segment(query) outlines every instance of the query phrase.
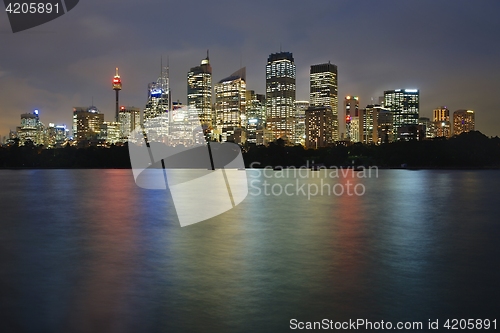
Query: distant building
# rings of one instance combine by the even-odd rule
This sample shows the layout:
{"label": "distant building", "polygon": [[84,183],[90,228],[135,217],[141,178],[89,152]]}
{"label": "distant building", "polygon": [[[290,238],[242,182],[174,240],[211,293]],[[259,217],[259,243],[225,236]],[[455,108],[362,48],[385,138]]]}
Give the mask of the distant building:
{"label": "distant building", "polygon": [[171,120],[171,94],[169,84],[168,70],[165,70],[162,66],[160,77],[156,80],[158,81],[148,84],[148,100],[145,107],[143,117],[143,123],[149,141],[157,141],[166,142],[168,139],[170,122]]}
{"label": "distant building", "polygon": [[352,117],[359,117],[359,97],[357,96],[350,96],[350,95],[345,97],[344,102],[345,123],[346,125],[345,134],[346,132],[346,139],[347,141],[351,141],[352,134],[351,129],[351,123]]}
{"label": "distant building", "polygon": [[337,66],[329,62],[324,64],[312,65],[310,68],[310,107],[316,107],[329,106],[332,111],[332,137],[334,141],[339,141],[338,106],[338,89]]}
{"label": "distant building", "polygon": [[[391,111],[379,105],[368,105],[363,109],[359,109],[357,117],[352,117],[351,122],[351,133],[356,133],[356,135],[352,135],[351,142],[361,142],[365,144],[379,144],[389,142],[394,139],[393,130],[393,115]],[[352,122],[354,118],[356,122]]]}
{"label": "distant building", "polygon": [[305,115],[307,109],[310,105],[309,101],[295,101],[295,138],[294,143],[299,145],[305,146],[305,140],[306,136],[305,129],[306,125],[305,124]]}
{"label": "distant building", "polygon": [[393,115],[393,113],[386,109],[382,108],[378,112],[377,127],[377,138],[373,141],[378,144],[388,143],[394,141]]}
{"label": "distant building", "polygon": [[310,149],[314,149],[322,147],[326,147],[335,143],[332,136],[333,130],[333,113],[330,106],[321,106],[319,107],[309,107],[306,111],[306,116],[305,120],[306,126],[306,148]]}
{"label": "distant building", "polygon": [[121,141],[121,126],[119,122],[103,122],[100,127],[100,132],[99,139],[104,141],[105,143],[110,144],[116,144]]}
{"label": "distant building", "polygon": [[425,127],[422,125],[404,125],[398,128],[397,136],[398,141],[421,141],[425,139]]}
{"label": "distant building", "polygon": [[472,110],[458,110],[453,113],[453,135],[459,135],[462,133],[470,132],[475,130],[475,112]]}
{"label": "distant building", "polygon": [[424,117],[420,117],[418,123],[420,125],[424,126],[425,128],[425,138],[427,139],[431,139],[435,137],[436,136],[436,132],[435,128],[434,123],[430,118]]}
{"label": "distant building", "polygon": [[448,138],[451,137],[450,111],[446,106],[442,106],[433,110],[433,122],[435,133],[435,137],[444,137]]}
{"label": "distant building", "polygon": [[46,144],[48,148],[57,148],[61,147],[65,144],[69,137],[69,131],[66,126],[67,125],[57,125],[53,123],[49,123],[49,125],[46,131]]}
{"label": "distant building", "polygon": [[243,144],[247,136],[241,132],[244,132],[246,125],[246,117],[245,113],[246,103],[246,69],[242,68],[228,77],[221,80],[216,84],[214,89],[215,93],[215,109],[217,116],[217,126],[221,132],[221,138],[223,142],[228,141]]}
{"label": "distant building", "polygon": [[76,107],[73,110],[73,132],[74,140],[78,143],[84,141],[96,141],[99,139],[101,126],[104,122],[104,115],[94,106],[88,107],[90,108]]}
{"label": "distant building", "polygon": [[246,118],[247,142],[252,144],[261,145],[265,144],[264,139],[264,131],[266,127],[265,97],[265,95],[261,94],[257,94],[252,90],[247,90],[246,95]]}
{"label": "distant building", "polygon": [[137,126],[138,128],[141,124],[141,111],[139,108],[126,106],[121,106],[119,111],[120,137],[120,141],[126,141]]}
{"label": "distant building", "polygon": [[207,57],[201,61],[201,65],[191,68],[187,75],[187,104],[190,110],[197,112],[199,119],[203,126],[208,130],[212,130],[215,126],[215,116],[212,112],[212,69],[209,60],[208,50],[207,53]]}
{"label": "distant building", "polygon": [[267,127],[273,140],[280,138],[284,140],[288,144],[292,143],[295,136],[294,132],[295,118],[296,82],[296,68],[292,53],[288,52],[272,53],[268,58],[266,69],[266,105]]}
{"label": "distant building", "polygon": [[388,109],[393,113],[394,129],[395,133],[399,133],[399,128],[405,125],[418,125],[419,113],[419,90],[415,89],[397,89],[395,90],[389,90],[384,92],[384,107]]}
{"label": "distant building", "polygon": [[44,125],[40,122],[39,115],[39,110],[34,110],[34,113],[26,113],[21,115],[21,126],[17,128],[16,132],[16,136],[19,140],[20,145],[24,145],[26,141],[30,141],[37,145],[45,145]]}

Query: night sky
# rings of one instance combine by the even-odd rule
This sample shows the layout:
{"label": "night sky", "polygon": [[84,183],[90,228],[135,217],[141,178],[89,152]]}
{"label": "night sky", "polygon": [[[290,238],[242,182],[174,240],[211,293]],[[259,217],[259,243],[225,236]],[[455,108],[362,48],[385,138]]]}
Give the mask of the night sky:
{"label": "night sky", "polygon": [[114,112],[114,93],[110,85],[116,67],[120,68],[123,85],[119,104],[144,108],[147,97],[147,84],[156,80],[160,72],[160,58],[169,59],[173,99],[186,103],[186,76],[190,67],[197,66],[209,48],[214,82],[228,76],[242,66],[247,66],[247,88],[265,94],[265,67],[268,55],[280,50],[292,52],[297,66],[297,100],[308,100],[309,65],[331,61],[339,67],[339,110],[345,95],[359,95],[362,107],[377,101],[386,89],[419,88],[421,97],[421,116],[431,117],[434,108],[445,104],[452,112],[458,109],[472,109],[476,111],[476,129],[489,136],[500,135],[500,41],[500,0],[466,1],[453,0],[372,1],[335,0],[315,1],[273,0],[236,1],[82,0],[73,10],[59,18],[36,28],[13,34],[1,3],[0,24],[0,136],[8,135],[8,131],[20,125],[20,114],[40,109],[42,123],[71,124],[73,106],[96,105],[105,115],[105,120],[112,121]]}

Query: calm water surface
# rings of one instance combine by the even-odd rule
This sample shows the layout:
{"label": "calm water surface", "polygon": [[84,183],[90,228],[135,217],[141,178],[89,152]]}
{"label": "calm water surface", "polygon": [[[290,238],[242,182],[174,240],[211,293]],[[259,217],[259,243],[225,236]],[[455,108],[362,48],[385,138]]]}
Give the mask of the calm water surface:
{"label": "calm water surface", "polygon": [[[432,171],[380,170],[377,178],[359,179],[350,175],[338,179],[324,178],[324,184],[362,184],[367,192],[361,196],[317,195],[308,200],[304,195],[258,196],[253,188],[245,201],[234,209],[204,222],[180,228],[169,192],[140,189],[135,184],[130,170],[1,170],[0,178],[0,332],[288,332],[292,317],[302,322],[328,319],[339,321],[362,318],[375,321],[418,321],[479,318],[500,319],[500,195],[500,171]],[[247,170],[249,180],[261,185],[264,180],[282,186],[296,181],[291,178],[267,178],[255,170]],[[320,184],[320,177],[299,180],[308,184]]]}

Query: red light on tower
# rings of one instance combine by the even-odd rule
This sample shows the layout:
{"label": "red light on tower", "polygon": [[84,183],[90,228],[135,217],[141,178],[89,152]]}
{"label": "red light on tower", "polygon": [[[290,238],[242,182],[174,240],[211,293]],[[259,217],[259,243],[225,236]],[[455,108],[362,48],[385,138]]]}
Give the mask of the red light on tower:
{"label": "red light on tower", "polygon": [[113,90],[121,90],[122,88],[121,78],[120,77],[118,73],[118,68],[116,68],[116,74],[113,79]]}
{"label": "red light on tower", "polygon": [[351,121],[351,117],[352,116],[348,115],[346,117],[346,123],[350,123]]}

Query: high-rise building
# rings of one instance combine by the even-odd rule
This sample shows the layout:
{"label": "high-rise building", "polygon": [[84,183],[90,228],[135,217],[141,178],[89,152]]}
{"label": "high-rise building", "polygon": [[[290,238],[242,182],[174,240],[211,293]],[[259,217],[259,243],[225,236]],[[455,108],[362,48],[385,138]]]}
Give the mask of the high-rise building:
{"label": "high-rise building", "polygon": [[357,96],[346,96],[344,102],[345,119],[346,129],[345,128],[346,137],[347,141],[351,141],[352,134],[351,131],[351,118],[354,117],[358,117],[359,115],[359,97]]}
{"label": "high-rise building", "polygon": [[120,134],[120,139],[125,142],[129,137],[136,127],[140,126],[141,123],[140,118],[140,109],[135,107],[121,106],[119,112]]}
{"label": "high-rise building", "polygon": [[246,118],[245,114],[246,104],[246,69],[242,68],[228,77],[221,80],[214,86],[215,94],[215,109],[217,116],[217,125],[222,134],[221,141],[229,141],[241,144],[245,142],[245,136],[242,132],[246,126]]}
{"label": "high-rise building", "polygon": [[21,126],[16,129],[17,133],[16,135],[19,140],[20,145],[24,145],[26,141],[30,141],[36,145],[41,145],[45,144],[44,131],[44,125],[40,122],[39,115],[39,110],[34,110],[34,113],[26,113],[21,115]]}
{"label": "high-rise building", "polygon": [[418,124],[424,127],[425,129],[425,138],[427,139],[431,139],[435,137],[436,135],[436,130],[434,124],[436,123],[433,121],[430,120],[432,119],[425,117],[420,117],[419,120]]}
{"label": "high-rise building", "polygon": [[52,148],[58,148],[63,146],[63,145],[67,140],[69,136],[69,131],[66,126],[67,125],[57,125],[53,123],[49,123],[49,125],[46,131],[47,133],[46,143],[47,141],[47,147]]}
{"label": "high-rise building", "polygon": [[295,119],[295,107],[294,103],[296,98],[296,68],[292,53],[288,52],[272,53],[268,58],[266,69],[266,105],[267,127],[274,139],[282,138],[288,144],[293,144]]}
{"label": "high-rise building", "polygon": [[418,125],[419,111],[419,90],[415,89],[397,89],[395,90],[389,90],[384,92],[384,107],[388,109],[393,113],[394,129],[394,133],[398,133],[399,128],[405,125]]}
{"label": "high-rise building", "polygon": [[190,110],[197,113],[200,121],[207,131],[215,127],[215,117],[212,113],[212,69],[209,60],[208,50],[207,53],[207,57],[201,61],[200,66],[192,67],[187,75],[187,104]]}
{"label": "high-rise building", "polygon": [[322,106],[318,107],[309,107],[306,111],[306,116],[305,120],[306,126],[306,148],[313,149],[322,147],[326,147],[333,144],[334,142],[332,135],[333,117],[333,113],[330,106]]}
{"label": "high-rise building", "polygon": [[337,66],[329,62],[324,64],[312,65],[310,68],[310,106],[313,107],[329,106],[332,111],[332,137],[334,141],[339,141],[338,110],[338,89]]}
{"label": "high-rise building", "polygon": [[253,144],[260,145],[264,145],[264,133],[266,126],[265,99],[265,95],[261,94],[257,94],[252,90],[247,90],[246,97],[246,118],[247,142]]}
{"label": "high-rise building", "polygon": [[94,141],[98,140],[100,133],[100,128],[104,121],[104,115],[94,106],[88,107],[90,108],[76,107],[73,110],[73,134],[75,142],[90,141]]}
{"label": "high-rise building", "polygon": [[451,134],[450,113],[448,108],[446,106],[442,106],[433,110],[433,125],[435,133],[435,137],[443,137],[450,138]]}
{"label": "high-rise building", "polygon": [[156,82],[153,82],[148,85],[148,100],[144,110],[143,123],[147,136],[150,141],[159,141],[166,142],[168,137],[171,118],[171,94],[169,86],[168,67],[164,69],[162,65],[160,76]]}
{"label": "high-rise building", "polygon": [[473,131],[475,130],[475,112],[472,110],[458,110],[453,113],[453,135],[459,135],[462,133]]}
{"label": "high-rise building", "polygon": [[305,147],[305,140],[306,136],[305,127],[305,114],[310,105],[309,101],[295,101],[295,108],[296,111],[295,116],[295,137],[294,144],[299,144]]}

